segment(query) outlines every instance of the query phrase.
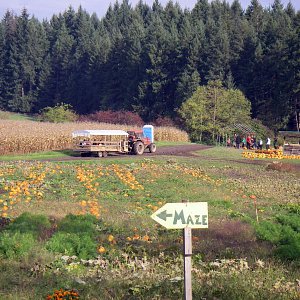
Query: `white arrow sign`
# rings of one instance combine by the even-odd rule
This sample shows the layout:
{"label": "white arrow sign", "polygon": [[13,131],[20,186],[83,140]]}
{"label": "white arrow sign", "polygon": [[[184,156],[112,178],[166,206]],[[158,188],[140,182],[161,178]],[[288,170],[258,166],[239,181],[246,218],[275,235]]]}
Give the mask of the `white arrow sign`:
{"label": "white arrow sign", "polygon": [[188,202],[184,203],[167,203],[150,216],[151,218],[160,224],[168,229],[178,229],[187,227],[192,228],[208,228],[208,207],[207,202]]}

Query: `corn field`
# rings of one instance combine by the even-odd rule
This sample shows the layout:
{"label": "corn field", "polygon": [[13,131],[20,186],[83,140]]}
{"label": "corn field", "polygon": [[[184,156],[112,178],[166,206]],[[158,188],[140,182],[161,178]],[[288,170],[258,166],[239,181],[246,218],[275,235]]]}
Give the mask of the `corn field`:
{"label": "corn field", "polygon": [[[83,130],[87,129],[91,130],[96,129],[119,129],[124,130],[135,129],[142,129],[138,127],[122,125],[91,122],[57,123],[53,123],[28,121],[0,120],[0,137],[1,141],[0,146],[0,155],[13,154],[22,154],[45,151],[52,150],[57,150],[72,149],[72,138],[71,133],[76,130]],[[188,135],[186,132],[173,127],[154,127],[155,141],[173,141],[184,142],[189,140]]]}

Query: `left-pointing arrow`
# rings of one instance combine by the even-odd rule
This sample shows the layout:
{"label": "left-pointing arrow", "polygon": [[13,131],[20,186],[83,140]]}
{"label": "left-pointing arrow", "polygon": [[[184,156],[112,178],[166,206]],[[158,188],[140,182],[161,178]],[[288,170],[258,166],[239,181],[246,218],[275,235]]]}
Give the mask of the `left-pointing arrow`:
{"label": "left-pointing arrow", "polygon": [[162,211],[161,213],[157,214],[157,218],[158,217],[163,220],[166,221],[168,217],[172,217],[173,215],[174,214],[169,214],[168,215],[167,210]]}

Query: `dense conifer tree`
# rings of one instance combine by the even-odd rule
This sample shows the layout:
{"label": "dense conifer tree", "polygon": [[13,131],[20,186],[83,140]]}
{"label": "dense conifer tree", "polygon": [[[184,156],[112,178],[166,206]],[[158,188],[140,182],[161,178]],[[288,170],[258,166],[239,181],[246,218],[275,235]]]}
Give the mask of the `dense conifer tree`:
{"label": "dense conifer tree", "polygon": [[234,0],[231,5],[225,1],[215,0],[198,0],[192,10],[182,10],[177,3],[170,1],[164,6],[157,0],[150,6],[141,0],[135,7],[130,6],[130,0],[122,0],[111,5],[103,18],[99,19],[96,14],[90,15],[81,6],[76,12],[71,6],[63,13],[53,16],[50,21],[38,22],[25,8],[19,17],[8,11],[4,16],[0,24],[0,109],[24,112],[36,112],[45,107],[54,105],[61,102],[71,104],[77,113],[89,113],[100,109],[131,110],[139,113],[147,121],[152,121],[159,116],[176,117],[178,109],[184,101],[191,97],[199,85],[207,85],[210,80],[220,80],[227,89],[239,88],[252,103],[252,116],[260,119],[274,129],[284,128],[295,129],[299,128],[300,60],[300,12],[296,12],[291,3],[284,7],[280,0],[275,0],[271,8],[263,8],[258,0],[252,0],[249,6],[243,11],[238,0]]}
{"label": "dense conifer tree", "polygon": [[0,109],[5,109],[4,100],[4,61],[4,28],[3,23],[0,23],[0,88]]}
{"label": "dense conifer tree", "polygon": [[9,11],[7,11],[4,17],[3,22],[4,39],[3,42],[2,55],[3,59],[2,64],[3,68],[2,73],[3,78],[1,80],[3,84],[2,89],[2,102],[1,107],[4,109],[10,109],[10,104],[16,101],[21,95],[21,81],[19,76],[18,57],[17,38],[16,34],[17,22],[17,18]]}

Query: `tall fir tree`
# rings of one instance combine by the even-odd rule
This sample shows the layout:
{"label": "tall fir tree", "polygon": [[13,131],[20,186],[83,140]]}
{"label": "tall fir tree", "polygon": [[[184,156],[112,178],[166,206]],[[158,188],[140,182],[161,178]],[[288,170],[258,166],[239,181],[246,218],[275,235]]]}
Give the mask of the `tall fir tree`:
{"label": "tall fir tree", "polygon": [[3,63],[2,61],[3,69],[3,76],[2,83],[3,81],[2,92],[2,98],[1,109],[10,109],[10,103],[17,101],[21,94],[21,83],[19,75],[18,55],[17,40],[16,32],[17,24],[17,19],[15,15],[9,11],[7,11],[4,17],[3,21],[4,39],[2,56],[3,54]]}
{"label": "tall fir tree", "polygon": [[4,84],[4,45],[4,29],[3,22],[0,22],[0,88],[0,109],[4,109],[4,88],[3,90]]}
{"label": "tall fir tree", "polygon": [[142,79],[139,85],[139,91],[135,108],[146,121],[155,119],[159,115],[164,115],[164,113],[167,108],[165,104],[165,97],[164,93],[167,80],[167,72],[164,65],[164,61],[167,59],[166,54],[166,47],[167,33],[163,26],[163,23],[160,16],[161,14],[161,9],[157,2],[155,2],[153,12],[151,18],[151,23],[147,29],[147,33],[144,46],[143,45],[142,60],[142,66],[143,70]]}

